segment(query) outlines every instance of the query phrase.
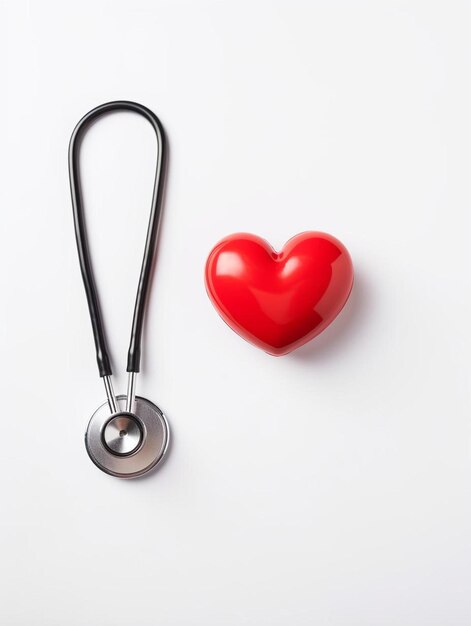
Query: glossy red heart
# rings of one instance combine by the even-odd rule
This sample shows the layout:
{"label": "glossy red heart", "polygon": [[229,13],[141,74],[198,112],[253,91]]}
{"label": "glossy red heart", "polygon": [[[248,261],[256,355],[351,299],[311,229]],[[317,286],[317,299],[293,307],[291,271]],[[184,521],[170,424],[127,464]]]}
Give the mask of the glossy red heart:
{"label": "glossy red heart", "polygon": [[233,330],[248,341],[273,355],[284,355],[301,346],[322,332],[337,316],[348,299],[353,283],[353,267],[349,253],[342,243],[330,235],[318,232],[304,232],[290,239],[278,254],[268,242],[254,235],[243,233],[230,235],[218,243],[210,253],[206,264],[205,277],[206,289],[213,304],[221,316]]}

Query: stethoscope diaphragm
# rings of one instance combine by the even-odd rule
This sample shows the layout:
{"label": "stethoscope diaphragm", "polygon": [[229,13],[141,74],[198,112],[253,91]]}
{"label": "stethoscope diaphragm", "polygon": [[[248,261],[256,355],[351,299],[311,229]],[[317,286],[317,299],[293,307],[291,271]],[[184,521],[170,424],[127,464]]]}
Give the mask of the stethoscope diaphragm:
{"label": "stethoscope diaphragm", "polygon": [[140,476],[152,469],[163,459],[168,448],[170,435],[168,423],[163,413],[155,404],[144,398],[136,396],[134,406],[134,414],[126,411],[126,395],[121,395],[116,398],[119,412],[111,415],[107,401],[97,409],[91,418],[85,436],[85,443],[87,451],[92,461],[103,471],[113,476],[121,478],[132,478]]}

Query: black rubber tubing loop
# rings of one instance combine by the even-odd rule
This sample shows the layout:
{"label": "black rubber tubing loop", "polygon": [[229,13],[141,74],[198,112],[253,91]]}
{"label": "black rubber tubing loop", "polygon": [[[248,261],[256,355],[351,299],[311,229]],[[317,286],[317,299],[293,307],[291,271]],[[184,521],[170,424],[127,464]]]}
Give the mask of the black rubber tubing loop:
{"label": "black rubber tubing loop", "polygon": [[96,355],[100,376],[110,376],[112,372],[96,285],[91,262],[85,224],[79,170],[79,154],[81,140],[89,126],[98,118],[107,113],[117,111],[130,111],[141,115],[149,121],[155,132],[157,140],[157,161],[150,215],[142,264],[135,303],[127,365],[127,372],[140,372],[141,339],[145,308],[149,288],[153,259],[155,252],[162,205],[164,168],[166,156],[165,134],[161,123],[155,114],[143,105],[129,101],[115,101],[100,105],[89,112],[79,121],[72,134],[69,146],[69,174],[76,239],[82,276],[85,288],[96,348]]}

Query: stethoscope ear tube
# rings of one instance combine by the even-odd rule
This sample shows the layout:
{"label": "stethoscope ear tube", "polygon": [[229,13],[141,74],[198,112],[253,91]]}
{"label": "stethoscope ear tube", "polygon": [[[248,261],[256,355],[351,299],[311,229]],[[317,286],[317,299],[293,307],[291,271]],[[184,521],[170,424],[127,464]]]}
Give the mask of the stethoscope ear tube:
{"label": "stethoscope ear tube", "polygon": [[107,113],[115,111],[129,111],[137,113],[147,119],[155,131],[157,142],[157,159],[153,194],[144,252],[136,297],[127,362],[127,371],[137,373],[140,368],[141,340],[145,308],[149,287],[153,259],[156,247],[159,223],[161,213],[163,190],[163,173],[166,157],[166,145],[163,127],[155,114],[143,105],[128,101],[115,101],[98,106],[85,115],[79,122],[72,133],[69,146],[69,172],[75,231],[81,271],[85,288],[95,343],[98,368],[101,377],[110,376],[112,371],[98,296],[92,268],[85,224],[79,169],[79,156],[81,140],[89,126],[98,118]]}
{"label": "stethoscope ear tube", "polygon": [[[142,475],[157,465],[162,459],[168,447],[169,429],[167,421],[161,410],[149,400],[135,395],[136,375],[140,370],[141,341],[145,310],[150,283],[153,259],[155,253],[162,206],[164,172],[166,157],[166,145],[163,127],[155,114],[143,105],[127,101],[115,101],[98,106],[85,115],[76,126],[72,134],[69,147],[69,172],[75,232],[81,271],[85,288],[93,332],[99,373],[104,382],[107,400],[92,416],[85,437],[86,448],[91,459],[99,468],[111,475],[123,478],[130,478]],[[111,380],[112,371],[98,295],[91,262],[85,222],[79,170],[79,157],[81,140],[89,126],[99,117],[112,111],[130,111],[141,115],[149,121],[155,131],[157,142],[157,160],[152,200],[144,252],[137,290],[127,362],[128,387],[126,396],[115,396]]]}

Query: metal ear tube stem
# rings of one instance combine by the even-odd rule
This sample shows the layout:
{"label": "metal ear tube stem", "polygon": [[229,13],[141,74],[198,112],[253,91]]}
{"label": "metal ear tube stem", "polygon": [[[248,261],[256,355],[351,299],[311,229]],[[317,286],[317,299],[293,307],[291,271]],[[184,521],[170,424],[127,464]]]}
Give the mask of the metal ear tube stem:
{"label": "metal ear tube stem", "polygon": [[[83,117],[73,131],[69,146],[69,175],[76,241],[81,271],[86,294],[94,338],[99,375],[103,378],[107,398],[107,402],[97,409],[90,420],[85,437],[86,449],[92,461],[103,471],[116,477],[127,478],[137,477],[149,471],[161,461],[168,449],[169,429],[167,421],[161,410],[149,400],[135,395],[136,377],[140,369],[141,342],[146,303],[150,286],[152,264],[157,245],[157,238],[162,207],[166,146],[164,131],[160,121],[152,111],[140,104],[128,101],[115,101],[98,106]],[[157,158],[151,207],[142,263],[135,302],[127,362],[128,381],[127,396],[115,396],[111,379],[112,371],[101,310],[90,255],[86,229],[79,166],[79,155],[81,142],[86,131],[93,122],[103,115],[115,111],[127,111],[139,114],[149,122],[155,133],[157,144]]]}
{"label": "metal ear tube stem", "polygon": [[126,398],[126,412],[132,412],[132,408],[134,403],[135,396],[136,376],[136,372],[129,372],[128,375],[127,400]]}
{"label": "metal ear tube stem", "polygon": [[116,413],[118,410],[116,400],[112,384],[111,377],[107,375],[103,377],[103,379],[105,388],[109,406],[112,413]]}

